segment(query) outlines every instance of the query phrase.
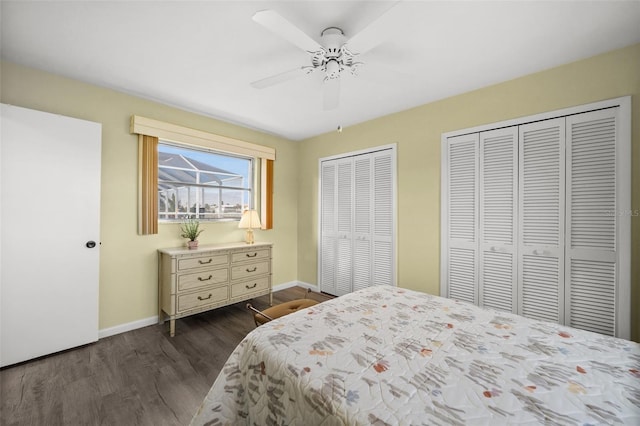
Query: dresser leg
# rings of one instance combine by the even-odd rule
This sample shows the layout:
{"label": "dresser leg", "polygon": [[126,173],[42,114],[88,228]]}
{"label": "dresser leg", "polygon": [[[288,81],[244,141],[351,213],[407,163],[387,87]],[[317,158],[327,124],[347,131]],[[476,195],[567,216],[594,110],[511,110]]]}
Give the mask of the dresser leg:
{"label": "dresser leg", "polygon": [[269,294],[270,299],[270,303],[269,301],[270,306],[273,306],[273,293],[271,290]]}
{"label": "dresser leg", "polygon": [[175,319],[170,319],[170,337],[174,337],[175,335]]}

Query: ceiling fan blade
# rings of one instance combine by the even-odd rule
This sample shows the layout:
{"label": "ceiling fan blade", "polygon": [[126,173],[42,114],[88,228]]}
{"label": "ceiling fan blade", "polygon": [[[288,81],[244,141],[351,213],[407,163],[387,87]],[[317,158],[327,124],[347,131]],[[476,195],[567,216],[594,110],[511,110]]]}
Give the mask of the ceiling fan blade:
{"label": "ceiling fan blade", "polygon": [[340,80],[339,78],[324,80],[323,87],[323,102],[324,110],[330,110],[335,109],[339,106],[340,84]]}
{"label": "ceiling fan blade", "polygon": [[390,34],[389,28],[395,28],[394,23],[401,19],[402,7],[398,7],[400,1],[396,1],[388,10],[366,26],[365,28],[353,36],[349,38],[345,44],[352,53],[359,54],[367,52],[387,39]]}
{"label": "ceiling fan blade", "polygon": [[306,51],[313,52],[321,50],[321,46],[308,35],[276,12],[272,10],[257,11],[253,16],[253,20],[272,32],[280,36],[291,43]]}
{"label": "ceiling fan blade", "polygon": [[308,73],[307,69],[308,67],[300,67],[287,71],[268,77],[255,81],[250,83],[251,86],[258,89],[262,89],[271,86],[293,79],[298,78]]}

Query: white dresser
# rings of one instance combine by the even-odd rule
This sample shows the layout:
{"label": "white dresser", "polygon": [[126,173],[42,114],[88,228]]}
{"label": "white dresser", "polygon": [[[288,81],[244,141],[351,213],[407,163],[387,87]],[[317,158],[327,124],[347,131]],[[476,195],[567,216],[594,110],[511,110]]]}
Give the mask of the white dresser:
{"label": "white dresser", "polygon": [[190,250],[185,247],[159,249],[159,323],[164,323],[166,313],[170,321],[170,335],[175,336],[175,320],[187,316],[268,294],[272,303],[271,284],[271,243],[257,243],[249,245],[243,242],[200,246],[197,250]]}

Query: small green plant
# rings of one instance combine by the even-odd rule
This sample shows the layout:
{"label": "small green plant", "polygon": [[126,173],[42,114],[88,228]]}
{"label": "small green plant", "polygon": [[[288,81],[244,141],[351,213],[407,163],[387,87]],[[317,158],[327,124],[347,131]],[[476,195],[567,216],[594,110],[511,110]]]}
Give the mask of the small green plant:
{"label": "small green plant", "polygon": [[181,228],[182,234],[180,235],[184,238],[188,238],[191,241],[195,241],[200,234],[205,230],[199,230],[199,222],[197,219],[193,219],[189,218],[182,224]]}

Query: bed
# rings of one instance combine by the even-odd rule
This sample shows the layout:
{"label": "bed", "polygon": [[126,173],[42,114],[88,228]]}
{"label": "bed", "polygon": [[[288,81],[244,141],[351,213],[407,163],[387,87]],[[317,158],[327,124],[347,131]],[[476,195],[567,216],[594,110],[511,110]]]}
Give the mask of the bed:
{"label": "bed", "polygon": [[640,344],[554,324],[530,320],[516,315],[480,308],[470,304],[394,287],[378,286],[357,291],[267,323],[250,332],[230,356],[192,421],[192,425],[256,424],[261,425],[379,425],[460,424],[481,425],[508,424],[640,424]]}

